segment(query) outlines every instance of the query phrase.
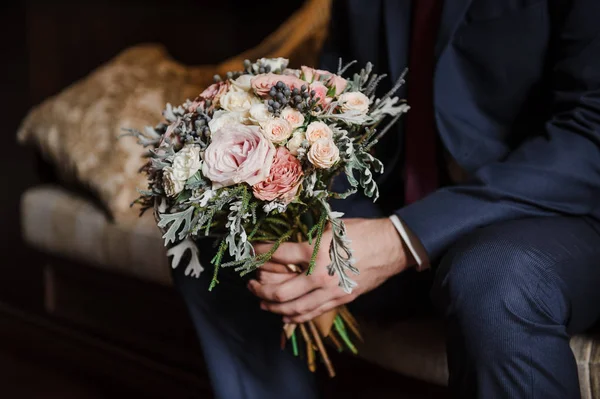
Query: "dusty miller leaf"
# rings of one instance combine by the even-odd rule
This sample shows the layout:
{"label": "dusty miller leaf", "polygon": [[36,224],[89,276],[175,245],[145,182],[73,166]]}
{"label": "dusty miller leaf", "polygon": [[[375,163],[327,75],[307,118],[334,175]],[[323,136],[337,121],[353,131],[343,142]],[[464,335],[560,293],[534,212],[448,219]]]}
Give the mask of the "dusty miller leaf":
{"label": "dusty miller leaf", "polygon": [[186,267],[184,275],[198,278],[204,269],[199,260],[199,252],[197,246],[191,239],[187,238],[169,249],[167,252],[167,256],[173,256],[171,263],[171,267],[174,269],[178,267],[186,251],[190,249],[191,253],[189,262]]}
{"label": "dusty miller leaf", "polygon": [[191,221],[194,211],[194,207],[192,206],[183,211],[170,214],[160,213],[158,225],[160,228],[164,228],[170,225],[170,226],[163,236],[166,245],[176,242],[178,240],[182,240],[185,238],[191,227]]}

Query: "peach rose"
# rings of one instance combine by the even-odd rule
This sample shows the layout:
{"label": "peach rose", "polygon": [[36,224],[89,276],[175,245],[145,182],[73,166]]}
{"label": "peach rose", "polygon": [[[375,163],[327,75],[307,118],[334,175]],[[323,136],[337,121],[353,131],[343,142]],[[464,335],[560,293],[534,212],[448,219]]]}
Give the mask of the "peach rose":
{"label": "peach rose", "polygon": [[367,114],[369,109],[370,102],[367,96],[360,92],[348,92],[343,94],[339,98],[339,103],[343,112],[356,112],[362,114]]}
{"label": "peach rose", "polygon": [[270,73],[265,74],[261,74],[256,76],[252,79],[251,84],[252,88],[256,94],[262,97],[266,97],[268,94],[271,88],[277,84],[277,82],[281,81],[288,86],[292,90],[295,88],[299,88],[306,83],[300,79],[292,75],[282,75]]}
{"label": "peach rose", "polygon": [[303,173],[301,163],[284,147],[279,147],[276,152],[273,163],[270,170],[269,176],[263,181],[253,186],[253,192],[255,197],[264,201],[271,201],[279,199],[286,204],[290,203],[296,195],[300,186]]}
{"label": "peach rose", "polygon": [[226,126],[219,130],[219,134],[213,135],[213,140],[204,153],[204,161],[202,165],[202,172],[204,176],[213,182],[213,189],[224,187],[245,182],[251,185],[257,184],[268,177],[276,150],[272,143],[264,137],[258,126],[247,126],[239,123]]}
{"label": "peach rose", "polygon": [[305,120],[304,115],[298,111],[290,107],[286,107],[280,114],[281,118],[287,120],[290,124],[293,130],[303,125]]}
{"label": "peach rose", "polygon": [[311,122],[307,127],[306,134],[306,138],[310,144],[314,144],[318,140],[324,138],[328,139],[332,139],[333,135],[331,128],[324,122],[317,121],[315,122]]}
{"label": "peach rose", "polygon": [[323,138],[316,141],[310,148],[308,152],[307,156],[309,160],[315,167],[323,169],[328,169],[332,167],[339,159],[339,149],[331,139]]}
{"label": "peach rose", "polygon": [[287,120],[280,118],[272,118],[261,124],[262,129],[265,136],[267,138],[274,143],[282,143],[290,137],[292,133],[292,128],[290,124]]}

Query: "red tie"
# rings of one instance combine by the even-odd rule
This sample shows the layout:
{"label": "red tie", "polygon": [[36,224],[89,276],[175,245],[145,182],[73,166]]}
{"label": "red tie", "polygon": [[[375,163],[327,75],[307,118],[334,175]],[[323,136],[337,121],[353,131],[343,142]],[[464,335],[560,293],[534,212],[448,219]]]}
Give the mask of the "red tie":
{"label": "red tie", "polygon": [[413,0],[412,30],[409,57],[409,72],[407,76],[407,100],[411,108],[406,117],[405,146],[405,203],[410,204],[422,198],[436,189],[438,185],[436,130],[433,100],[434,49],[442,11],[442,0]]}

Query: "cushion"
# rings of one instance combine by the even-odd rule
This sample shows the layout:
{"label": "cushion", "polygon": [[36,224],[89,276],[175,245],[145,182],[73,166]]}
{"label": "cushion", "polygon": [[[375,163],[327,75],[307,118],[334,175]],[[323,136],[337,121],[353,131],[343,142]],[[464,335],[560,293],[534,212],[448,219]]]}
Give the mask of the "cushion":
{"label": "cushion", "polygon": [[228,71],[240,69],[244,59],[255,59],[261,57],[288,57],[294,65],[315,64],[327,30],[330,0],[309,0],[259,45],[218,65],[195,67],[186,67],[172,60],[162,46],[151,44],[130,48],[80,81],[31,110],[19,129],[18,140],[35,146],[49,162],[55,165],[60,181],[83,185],[96,195],[110,215],[119,223],[135,223],[138,211],[130,209],[130,203],[138,197],[137,189],[146,187],[145,177],[137,172],[143,164],[144,149],[131,137],[119,138],[125,128],[142,129],[156,124],[162,120],[161,112],[167,103],[179,104],[198,95],[211,81],[215,73],[223,74]]}
{"label": "cushion", "polygon": [[137,219],[137,211],[130,209],[130,204],[138,196],[137,189],[146,187],[145,177],[138,172],[144,161],[142,157],[144,150],[132,137],[118,138],[124,133],[123,128],[143,129],[144,126],[157,124],[161,119],[161,112],[167,102],[178,103],[197,94],[202,86],[202,74],[196,70],[186,69],[169,58],[164,48],[157,45],[143,45],[128,49],[81,81],[75,84],[31,110],[19,129],[18,138],[20,142],[35,145],[46,159],[54,164],[60,178],[66,181],[81,183],[91,190],[100,200],[115,219],[127,222]]}
{"label": "cushion", "polygon": [[[171,285],[169,268],[161,236],[152,216],[149,212],[135,224],[125,226],[111,223],[103,212],[89,202],[57,186],[41,186],[30,189],[23,195],[21,207],[22,230],[26,241],[35,248],[88,264],[165,285]],[[359,356],[382,367],[413,378],[444,386],[448,379],[443,326],[440,320],[425,318],[405,320],[392,323],[360,322],[365,342],[359,346]],[[582,395],[583,399],[600,399],[600,335],[596,331],[574,337],[570,343],[577,362]]]}

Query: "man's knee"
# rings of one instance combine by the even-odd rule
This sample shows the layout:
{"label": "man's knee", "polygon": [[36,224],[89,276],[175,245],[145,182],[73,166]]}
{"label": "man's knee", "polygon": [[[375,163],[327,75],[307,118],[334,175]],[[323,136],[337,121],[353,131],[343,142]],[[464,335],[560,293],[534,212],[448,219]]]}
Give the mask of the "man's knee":
{"label": "man's knee", "polygon": [[567,304],[559,282],[552,272],[552,260],[520,241],[494,228],[486,228],[479,231],[458,242],[443,259],[437,271],[432,295],[436,304],[447,318],[452,318],[467,335],[474,334],[478,336],[498,336],[502,329],[514,330],[529,327],[536,323],[560,323],[564,321],[567,311]]}

